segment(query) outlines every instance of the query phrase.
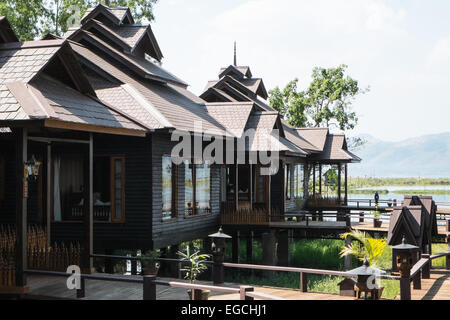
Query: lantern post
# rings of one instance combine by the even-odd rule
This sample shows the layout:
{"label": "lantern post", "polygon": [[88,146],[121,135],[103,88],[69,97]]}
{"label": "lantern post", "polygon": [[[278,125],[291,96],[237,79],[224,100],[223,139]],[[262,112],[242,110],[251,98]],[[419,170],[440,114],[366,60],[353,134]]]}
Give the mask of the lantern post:
{"label": "lantern post", "polygon": [[212,239],[212,243],[211,248],[213,259],[213,265],[212,274],[213,282],[215,285],[224,283],[224,266],[223,266],[225,250],[225,239],[231,239],[232,237],[224,233],[223,232],[222,227],[220,227],[218,232],[208,236]]}

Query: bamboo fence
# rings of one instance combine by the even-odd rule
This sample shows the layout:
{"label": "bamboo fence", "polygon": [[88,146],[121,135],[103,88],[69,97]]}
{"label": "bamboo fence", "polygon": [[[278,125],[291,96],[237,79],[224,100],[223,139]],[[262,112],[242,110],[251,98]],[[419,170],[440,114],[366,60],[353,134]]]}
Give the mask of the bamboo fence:
{"label": "bamboo fence", "polygon": [[[58,271],[66,272],[68,265],[80,265],[80,261],[81,249],[79,243],[67,245],[55,243],[49,247],[47,245],[47,233],[42,227],[36,226],[29,226],[27,233],[27,269]],[[0,228],[0,286],[15,286],[15,267],[16,245],[16,236],[15,227],[10,225],[2,225]]]}

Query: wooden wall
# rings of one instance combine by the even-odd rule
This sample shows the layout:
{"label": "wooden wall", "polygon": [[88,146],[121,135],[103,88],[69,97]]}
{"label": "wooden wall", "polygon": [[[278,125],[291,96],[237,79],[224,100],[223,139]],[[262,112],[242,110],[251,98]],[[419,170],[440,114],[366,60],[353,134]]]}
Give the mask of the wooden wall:
{"label": "wooden wall", "polygon": [[[97,249],[146,249],[151,248],[152,244],[151,239],[151,199],[152,195],[151,188],[152,175],[151,166],[151,138],[126,137],[118,136],[96,135],[94,138],[94,155],[110,156],[121,155],[125,156],[125,223],[94,222],[94,251]],[[82,223],[76,222],[52,222],[52,241],[59,241],[72,239],[82,241],[83,234],[82,232],[83,228]],[[104,178],[109,179],[109,176]]]}
{"label": "wooden wall", "polygon": [[185,191],[184,186],[184,167],[180,165],[178,176],[178,217],[173,221],[162,222],[162,164],[161,159],[164,154],[170,154],[173,146],[178,142],[170,142],[170,135],[166,134],[154,134],[152,146],[153,178],[153,215],[152,228],[154,248],[160,248],[186,241],[197,239],[205,237],[209,234],[217,231],[220,217],[220,167],[216,166],[212,166],[211,171],[211,194],[212,206],[210,215],[194,217],[184,217],[184,195]]}

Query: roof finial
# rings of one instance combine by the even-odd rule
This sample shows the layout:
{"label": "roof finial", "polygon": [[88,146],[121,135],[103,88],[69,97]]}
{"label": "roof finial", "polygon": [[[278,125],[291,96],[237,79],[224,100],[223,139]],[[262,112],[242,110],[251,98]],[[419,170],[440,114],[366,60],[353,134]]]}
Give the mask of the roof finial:
{"label": "roof finial", "polygon": [[234,66],[237,66],[236,50],[236,40],[234,43]]}

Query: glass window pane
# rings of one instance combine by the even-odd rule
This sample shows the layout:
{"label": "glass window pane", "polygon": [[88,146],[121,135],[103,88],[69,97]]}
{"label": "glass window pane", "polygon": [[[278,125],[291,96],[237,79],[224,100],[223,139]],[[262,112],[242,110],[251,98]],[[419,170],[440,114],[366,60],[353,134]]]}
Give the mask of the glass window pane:
{"label": "glass window pane", "polygon": [[185,161],[185,166],[184,164],[185,172],[185,216],[189,216],[193,214],[193,184],[192,169],[188,161]]}
{"label": "glass window pane", "polygon": [[172,217],[172,162],[171,157],[163,156],[162,159],[162,220],[169,219]]}
{"label": "glass window pane", "polygon": [[195,205],[196,209],[196,214],[206,214],[211,212],[210,197],[210,168],[208,162],[200,165],[196,165],[196,179],[195,183],[196,187],[195,189],[196,201]]}

